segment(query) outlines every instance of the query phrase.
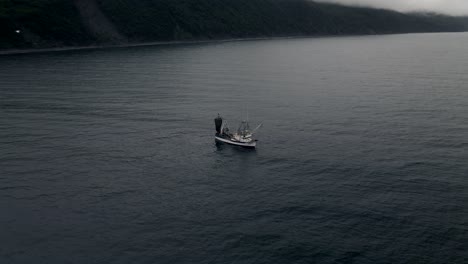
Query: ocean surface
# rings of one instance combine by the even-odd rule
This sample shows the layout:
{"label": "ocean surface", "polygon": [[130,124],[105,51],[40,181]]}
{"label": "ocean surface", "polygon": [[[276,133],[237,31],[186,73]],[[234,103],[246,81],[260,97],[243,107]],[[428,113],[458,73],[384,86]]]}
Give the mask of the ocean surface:
{"label": "ocean surface", "polygon": [[[0,56],[0,263],[168,263],[438,263],[468,263],[468,34],[450,33],[264,40],[86,50]],[[263,121],[255,151],[224,145],[215,145],[213,119],[219,113],[233,126],[248,116],[252,126]]]}

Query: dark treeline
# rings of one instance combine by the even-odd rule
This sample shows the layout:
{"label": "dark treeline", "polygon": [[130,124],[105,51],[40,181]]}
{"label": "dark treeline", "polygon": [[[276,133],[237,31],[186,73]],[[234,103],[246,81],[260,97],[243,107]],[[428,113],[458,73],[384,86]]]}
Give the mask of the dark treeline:
{"label": "dark treeline", "polygon": [[[405,14],[387,10],[357,7],[349,7],[333,4],[317,3],[305,0],[84,0],[90,4],[91,13],[99,12],[104,15],[110,26],[95,30],[102,21],[92,21],[96,17],[83,15],[77,2],[82,0],[0,0],[0,49],[15,48],[69,46],[129,42],[219,39],[253,37],[336,35],[410,33],[411,32],[433,32],[466,31],[468,27],[468,19],[463,17],[453,17],[434,14]],[[119,39],[107,39],[99,34],[106,34],[105,30],[112,28],[118,33]]]}

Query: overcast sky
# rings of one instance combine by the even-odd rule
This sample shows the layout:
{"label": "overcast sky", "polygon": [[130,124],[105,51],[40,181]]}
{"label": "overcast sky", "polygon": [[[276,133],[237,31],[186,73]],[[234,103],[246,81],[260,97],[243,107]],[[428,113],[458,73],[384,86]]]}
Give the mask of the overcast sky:
{"label": "overcast sky", "polygon": [[468,15],[468,0],[318,0],[316,1],[329,2],[334,2],[346,4],[361,5],[393,9],[400,11],[430,11],[449,14],[456,15]]}

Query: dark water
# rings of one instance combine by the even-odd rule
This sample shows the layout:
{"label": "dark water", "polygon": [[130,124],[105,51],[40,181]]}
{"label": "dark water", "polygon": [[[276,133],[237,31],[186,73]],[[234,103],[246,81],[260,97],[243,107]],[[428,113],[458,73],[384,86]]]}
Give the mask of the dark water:
{"label": "dark water", "polygon": [[[468,263],[468,34],[426,34],[338,38],[278,40],[131,48],[4,56],[0,57],[0,263]],[[251,123],[264,122],[257,151],[215,145],[213,119],[218,112],[234,124],[249,112]]]}

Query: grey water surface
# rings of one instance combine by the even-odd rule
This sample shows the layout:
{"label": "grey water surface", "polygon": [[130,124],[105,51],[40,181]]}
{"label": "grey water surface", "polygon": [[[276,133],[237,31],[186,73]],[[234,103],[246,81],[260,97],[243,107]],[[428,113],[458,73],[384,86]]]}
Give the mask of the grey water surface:
{"label": "grey water surface", "polygon": [[[90,50],[0,56],[0,263],[332,263],[468,263],[468,34],[420,34],[352,37],[264,40]],[[233,126],[248,115],[252,125],[263,122],[256,151],[215,144],[213,119],[219,112]]]}

